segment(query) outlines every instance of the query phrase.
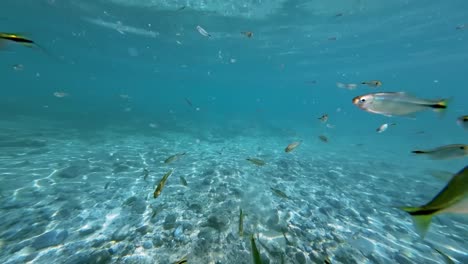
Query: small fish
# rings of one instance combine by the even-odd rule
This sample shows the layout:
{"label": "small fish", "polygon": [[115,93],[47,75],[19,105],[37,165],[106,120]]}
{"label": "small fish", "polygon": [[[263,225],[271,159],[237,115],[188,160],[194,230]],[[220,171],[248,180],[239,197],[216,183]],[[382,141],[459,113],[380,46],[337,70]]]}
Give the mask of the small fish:
{"label": "small fish", "polygon": [[329,117],[328,114],[323,114],[322,116],[318,118],[320,121],[324,123],[327,122]]}
{"label": "small fish", "polygon": [[244,215],[242,209],[240,209],[239,220],[239,235],[242,236],[243,236],[243,223]]}
{"label": "small fish", "polygon": [[180,183],[184,186],[188,186],[188,184],[186,180],[183,176],[180,176]]}
{"label": "small fish", "polygon": [[247,158],[246,160],[258,166],[262,166],[267,165],[265,164],[267,163],[262,160],[255,158]]}
{"label": "small fish", "polygon": [[187,256],[185,256],[178,261],[174,262],[174,264],[184,264],[188,263]]}
{"label": "small fish", "polygon": [[444,259],[446,264],[455,264],[455,263],[451,258],[451,257],[447,255],[447,254],[440,250],[434,247],[432,247],[435,251],[439,253]]}
{"label": "small fish", "polygon": [[378,87],[382,86],[382,82],[378,80],[373,80],[369,81],[365,81],[360,84],[366,85],[370,87]]}
{"label": "small fish", "polygon": [[193,105],[191,101],[187,98],[185,98],[186,103],[192,108],[193,108]]}
{"label": "small fish", "polygon": [[20,71],[24,70],[24,65],[20,64],[15,64],[14,66],[13,64],[13,69],[16,71]]}
{"label": "small fish", "polygon": [[462,30],[466,28],[466,24],[461,24],[457,26],[456,27],[457,30]]}
{"label": "small fish", "polygon": [[324,259],[324,264],[331,264],[332,263],[328,256],[327,255]]}
{"label": "small fish", "polygon": [[179,8],[175,11],[181,11],[185,9],[186,7],[187,6],[183,6]]}
{"label": "small fish", "polygon": [[144,168],[143,170],[144,180],[146,181],[149,175],[149,170],[148,172],[147,168]]}
{"label": "small fish", "polygon": [[170,170],[163,176],[156,188],[154,192],[154,193],[153,197],[156,198],[161,194],[162,190],[164,187],[168,177],[172,174],[172,172],[174,171]]}
{"label": "small fish", "polygon": [[53,95],[58,98],[63,98],[69,96],[69,94],[64,92],[54,92]]}
{"label": "small fish", "polygon": [[468,130],[468,115],[463,115],[465,116],[459,116],[461,117],[457,118],[457,124],[462,127]]}
{"label": "small fish", "polygon": [[182,156],[186,154],[185,152],[183,153],[181,153],[173,155],[167,158],[164,162],[164,163],[168,164],[177,160]]}
{"label": "small fish", "polygon": [[354,97],[352,101],[354,105],[367,112],[389,116],[406,116],[429,109],[433,109],[437,111],[442,111],[446,109],[448,104],[448,99],[438,100],[428,100],[415,97],[403,92],[383,92],[381,93],[377,93],[367,94],[355,97]]}
{"label": "small fish", "polygon": [[468,165],[462,169],[462,170],[455,174],[445,187],[428,203],[419,207],[399,207],[403,210],[410,214],[417,231],[423,239],[429,228],[432,218],[436,215],[444,213],[467,214],[468,212]]}
{"label": "small fish", "polygon": [[[389,125],[390,124],[385,123],[383,124],[379,127],[376,130],[377,133],[381,133],[387,130],[389,126]],[[396,125],[397,124],[393,123],[391,124],[390,125],[390,126]]]}
{"label": "small fish", "polygon": [[356,89],[358,85],[356,84],[352,84],[354,83],[347,84],[339,82],[336,83],[336,84],[338,88],[349,89],[347,90],[352,90]]}
{"label": "small fish", "polygon": [[328,141],[329,141],[327,137],[323,135],[320,135],[319,138],[322,142],[328,143]]}
{"label": "small fish", "polygon": [[250,238],[251,244],[251,250],[253,259],[253,263],[256,264],[262,264],[262,262],[261,258],[260,253],[256,245],[254,236],[252,233]]}
{"label": "small fish", "polygon": [[450,144],[452,145],[447,145],[428,150],[416,150],[412,151],[412,153],[417,154],[424,154],[429,156],[430,158],[439,160],[446,159],[462,158],[463,157],[468,156],[468,145],[460,144]]}
{"label": "small fish", "polygon": [[206,37],[211,37],[211,35],[204,29],[202,27],[198,25],[196,28],[200,34]]}
{"label": "small fish", "polygon": [[288,199],[289,198],[285,193],[280,190],[270,187],[270,188],[273,193],[274,194],[279,197]]}
{"label": "small fish", "polygon": [[107,182],[104,187],[104,189],[108,189],[108,188],[110,184],[110,182]]}
{"label": "small fish", "polygon": [[285,149],[285,153],[286,152],[288,153],[292,151],[296,148],[301,144],[301,141],[297,141],[297,142],[290,143]]}
{"label": "small fish", "polygon": [[246,36],[246,37],[251,38],[253,36],[253,32],[247,31],[246,32],[242,32],[240,33]]}

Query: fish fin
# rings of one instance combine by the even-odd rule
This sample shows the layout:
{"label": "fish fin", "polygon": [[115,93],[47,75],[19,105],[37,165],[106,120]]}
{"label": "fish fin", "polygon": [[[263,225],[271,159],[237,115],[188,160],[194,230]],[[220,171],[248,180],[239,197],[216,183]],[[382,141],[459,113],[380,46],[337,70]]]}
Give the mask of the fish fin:
{"label": "fish fin", "polygon": [[451,98],[447,98],[449,99],[443,99],[436,103],[430,106],[431,107],[432,107],[434,111],[438,113],[440,118],[444,117],[444,113],[448,107],[449,102],[450,104]]}
{"label": "fish fin", "polygon": [[422,239],[424,239],[425,235],[426,235],[430,225],[433,215],[434,214],[416,214],[423,209],[419,208],[421,207],[401,207],[399,208],[405,211],[411,215],[415,229]]}

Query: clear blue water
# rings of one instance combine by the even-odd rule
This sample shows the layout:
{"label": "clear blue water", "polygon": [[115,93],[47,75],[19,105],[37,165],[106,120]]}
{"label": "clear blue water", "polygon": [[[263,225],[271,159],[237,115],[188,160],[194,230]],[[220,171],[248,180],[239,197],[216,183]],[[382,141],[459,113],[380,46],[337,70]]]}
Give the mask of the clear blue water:
{"label": "clear blue water", "polygon": [[[409,215],[395,206],[425,204],[447,183],[430,175],[429,171],[441,170],[455,173],[466,165],[466,158],[436,161],[410,154],[411,150],[467,142],[467,131],[456,124],[457,117],[467,114],[468,5],[466,1],[405,0],[298,1],[288,0],[253,1],[45,0],[1,0],[0,31],[19,33],[31,38],[45,50],[10,44],[0,51],[1,92],[0,107],[0,263],[172,263],[187,255],[188,263],[252,263],[249,235],[254,233],[264,263],[323,263],[326,257],[333,263],[446,263],[446,259],[435,250],[446,253],[455,263],[468,263],[468,217],[461,215],[436,216],[424,240],[416,233]],[[443,117],[429,111],[418,113],[415,118],[378,116],[359,109],[351,103],[352,97],[377,91],[404,91],[423,98],[453,98]],[[354,90],[339,89],[336,82],[355,83],[374,79],[383,81],[379,89],[360,85]],[[153,198],[154,188],[169,169],[174,170],[157,200]],[[241,207],[245,213],[243,237],[238,234],[238,218]],[[284,148],[293,141],[303,141],[292,153],[285,153]],[[267,165],[259,167],[246,161],[248,157],[261,158]],[[382,134],[374,131],[383,123],[397,123]],[[162,162],[170,156],[185,152],[184,156],[168,165]],[[276,197],[269,187],[283,191],[289,198]],[[197,25],[203,27],[212,37],[205,37],[196,30]],[[324,112],[330,115],[326,124],[317,120]],[[328,144],[319,140],[318,135],[328,136]],[[239,32],[253,31],[251,39]],[[182,176],[189,183],[186,187],[178,180]]]}

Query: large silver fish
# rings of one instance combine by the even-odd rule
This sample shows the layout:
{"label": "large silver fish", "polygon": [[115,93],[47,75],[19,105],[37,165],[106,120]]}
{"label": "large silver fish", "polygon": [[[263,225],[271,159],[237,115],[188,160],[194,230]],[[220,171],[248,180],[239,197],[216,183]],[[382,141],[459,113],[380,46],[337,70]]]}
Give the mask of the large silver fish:
{"label": "large silver fish", "polygon": [[383,92],[381,93],[374,93],[358,96],[353,99],[353,104],[365,111],[386,116],[403,116],[430,109],[441,111],[447,108],[448,101],[447,99],[437,100],[428,100],[415,97],[403,92]]}
{"label": "large silver fish", "polygon": [[448,183],[431,201],[424,205],[419,207],[401,207],[401,209],[409,213],[412,217],[417,231],[423,238],[427,232],[433,216],[443,213],[468,214],[468,165],[466,167],[452,177],[452,178]]}
{"label": "large silver fish", "polygon": [[448,159],[461,158],[467,156],[468,156],[468,145],[460,144],[450,144],[452,145],[447,145],[428,150],[416,150],[412,151],[412,153],[417,154],[424,154],[429,156],[430,158],[435,159]]}

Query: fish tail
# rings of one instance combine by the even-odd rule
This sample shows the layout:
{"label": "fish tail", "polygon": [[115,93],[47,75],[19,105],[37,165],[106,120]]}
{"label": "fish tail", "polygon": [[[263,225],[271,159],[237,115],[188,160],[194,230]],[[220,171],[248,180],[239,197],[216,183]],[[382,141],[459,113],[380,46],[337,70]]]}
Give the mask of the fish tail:
{"label": "fish tail", "polygon": [[403,210],[411,215],[413,222],[414,225],[418,234],[424,239],[425,235],[426,235],[430,225],[432,218],[434,215],[434,211],[432,210],[426,210],[422,208],[418,207],[401,207],[399,208]]}
{"label": "fish tail", "polygon": [[443,114],[448,107],[448,105],[451,99],[443,99],[436,103],[431,105],[431,106],[435,112],[437,112]]}

